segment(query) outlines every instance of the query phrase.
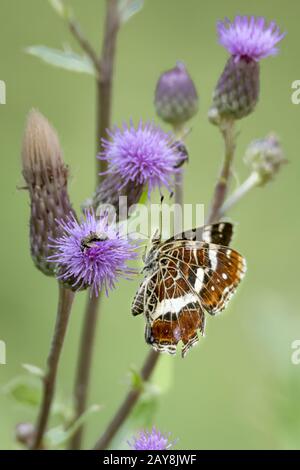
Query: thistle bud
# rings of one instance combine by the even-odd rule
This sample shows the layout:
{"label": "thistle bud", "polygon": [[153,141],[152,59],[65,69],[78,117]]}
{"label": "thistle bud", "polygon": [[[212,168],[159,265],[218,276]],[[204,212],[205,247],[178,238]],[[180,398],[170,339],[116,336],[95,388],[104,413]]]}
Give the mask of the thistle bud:
{"label": "thistle bud", "polygon": [[174,68],[163,73],[160,77],[157,84],[155,94],[155,106],[157,114],[161,117],[161,119],[175,126],[182,125],[196,114],[198,110],[198,95],[194,84],[183,63],[178,62]]}
{"label": "thistle bud", "polygon": [[33,424],[28,422],[24,422],[26,423],[19,423],[16,427],[15,432],[16,440],[21,444],[28,448],[32,445],[33,438],[34,436],[35,428]]}
{"label": "thistle bud", "polygon": [[46,275],[55,275],[55,264],[47,260],[52,253],[52,249],[49,246],[49,239],[57,238],[62,231],[56,220],[64,220],[73,211],[67,191],[68,169],[64,163],[57,134],[43,115],[33,109],[29,114],[23,140],[22,151],[22,172],[29,191],[31,212],[30,221],[30,237],[31,255],[36,267]]}
{"label": "thistle bud", "polygon": [[240,119],[250,114],[254,109],[258,101],[259,95],[259,64],[253,60],[247,59],[242,59],[237,61],[232,56],[228,61],[213,93],[213,104],[209,116],[212,120],[212,115],[236,119]]}
{"label": "thistle bud", "polygon": [[262,186],[271,180],[278,173],[281,168],[282,164],[287,163],[283,150],[277,136],[272,134],[263,139],[257,140],[251,143],[246,152],[244,158],[245,162],[259,178],[259,185]]}

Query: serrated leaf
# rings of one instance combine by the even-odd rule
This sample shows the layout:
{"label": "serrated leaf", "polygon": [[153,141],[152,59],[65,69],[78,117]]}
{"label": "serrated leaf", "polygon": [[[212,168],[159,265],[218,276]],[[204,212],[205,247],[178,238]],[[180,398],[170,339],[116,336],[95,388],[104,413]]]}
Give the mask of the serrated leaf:
{"label": "serrated leaf", "polygon": [[45,374],[43,370],[40,368],[36,366],[31,364],[25,364],[27,363],[23,364],[22,363],[22,367],[28,372],[32,375],[41,378],[43,378]]}
{"label": "serrated leaf", "polygon": [[14,399],[14,400],[23,405],[32,407],[36,407],[39,405],[41,398],[41,389],[40,382],[29,380],[24,377],[17,377],[3,388],[3,392]]}
{"label": "serrated leaf", "polygon": [[118,5],[120,22],[125,24],[128,20],[142,9],[144,4],[144,0],[119,0]]}
{"label": "serrated leaf", "polygon": [[38,58],[50,65],[67,70],[79,73],[85,73],[91,75],[95,75],[94,67],[91,61],[88,56],[84,55],[80,55],[70,50],[62,50],[50,48],[46,46],[40,45],[35,46],[26,47],[25,51],[29,54]]}

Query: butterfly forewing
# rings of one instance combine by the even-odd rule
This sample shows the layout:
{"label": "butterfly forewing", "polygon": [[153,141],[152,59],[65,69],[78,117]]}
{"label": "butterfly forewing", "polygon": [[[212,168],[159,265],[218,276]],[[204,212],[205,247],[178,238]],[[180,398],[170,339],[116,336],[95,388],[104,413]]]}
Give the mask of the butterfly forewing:
{"label": "butterfly forewing", "polygon": [[221,222],[211,225],[207,225],[189,230],[185,232],[180,233],[173,237],[167,240],[164,244],[166,245],[171,242],[183,240],[197,241],[201,241],[209,243],[219,244],[223,246],[229,246],[232,239],[233,233],[233,225],[228,222]]}
{"label": "butterfly forewing", "polygon": [[225,308],[230,298],[235,291],[246,271],[246,263],[244,258],[236,251],[224,246],[200,242],[178,241],[172,248],[167,247],[164,254],[169,257],[173,262],[177,262],[178,269],[187,280],[191,289],[196,292],[199,296],[202,307],[211,314],[216,314]]}

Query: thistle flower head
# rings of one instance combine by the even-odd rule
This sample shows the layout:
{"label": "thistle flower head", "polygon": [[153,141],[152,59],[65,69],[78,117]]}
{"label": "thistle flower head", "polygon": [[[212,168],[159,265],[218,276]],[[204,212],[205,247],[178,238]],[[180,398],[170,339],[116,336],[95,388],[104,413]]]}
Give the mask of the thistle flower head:
{"label": "thistle flower head", "polygon": [[273,20],[268,25],[264,17],[259,17],[237,16],[232,23],[229,19],[218,22],[217,27],[220,44],[225,47],[236,60],[243,58],[251,59],[255,61],[259,61],[264,58],[271,55],[276,55],[278,51],[276,44],[282,40],[286,33],[281,33],[279,28]]}
{"label": "thistle flower head", "polygon": [[108,168],[107,173],[117,174],[119,177],[119,186],[114,190],[121,191],[127,184],[147,186],[149,194],[156,188],[160,189],[164,186],[171,190],[174,174],[181,171],[177,167],[180,157],[177,151],[177,145],[174,141],[172,135],[164,132],[152,122],[144,123],[141,120],[136,129],[131,121],[129,126],[125,123],[121,129],[116,127],[108,133],[110,140],[102,139],[103,151],[99,156],[108,162]]}
{"label": "thistle flower head", "polygon": [[23,139],[22,152],[22,171],[30,197],[31,214],[30,219],[30,236],[31,256],[37,268],[47,275],[55,275],[54,265],[47,260],[51,253],[51,249],[49,245],[49,237],[57,237],[60,232],[60,227],[55,219],[64,219],[72,210],[67,190],[68,176],[68,169],[63,160],[62,153],[56,132],[45,117],[37,111],[33,110],[29,113]]}
{"label": "thistle flower head", "polygon": [[166,450],[170,448],[175,443],[169,441],[169,434],[163,434],[158,430],[154,426],[151,431],[140,431],[137,437],[135,437],[132,443],[128,443],[133,450]]}
{"label": "thistle flower head", "polygon": [[72,214],[67,221],[60,222],[63,233],[61,237],[51,240],[51,245],[55,252],[50,258],[50,261],[56,263],[57,267],[57,277],[62,281],[69,285],[73,290],[81,290],[89,287],[96,296],[103,287],[106,290],[114,288],[118,278],[129,276],[133,272],[128,266],[128,261],[136,258],[137,254],[135,250],[136,246],[132,243],[116,229],[114,225],[108,223],[108,214],[103,214],[98,220],[92,211],[86,213],[82,221],[78,222]]}
{"label": "thistle flower head", "polygon": [[198,109],[198,95],[194,83],[186,69],[185,65],[181,62],[177,62],[175,67],[162,73],[157,83],[154,101],[157,113],[163,120],[174,125],[182,125],[197,113]]}

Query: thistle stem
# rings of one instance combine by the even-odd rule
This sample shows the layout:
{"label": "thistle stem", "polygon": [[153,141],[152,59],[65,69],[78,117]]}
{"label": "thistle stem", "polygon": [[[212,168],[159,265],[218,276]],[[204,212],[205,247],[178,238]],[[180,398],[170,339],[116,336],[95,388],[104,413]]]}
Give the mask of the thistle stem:
{"label": "thistle stem", "polygon": [[[99,152],[101,145],[101,138],[105,136],[106,129],[110,127],[111,119],[113,70],[114,66],[117,34],[119,29],[118,0],[106,0],[106,16],[104,30],[104,36],[101,56],[99,60],[100,68],[100,72],[97,76],[96,86],[97,90],[96,105],[96,144],[97,152]],[[75,414],[75,421],[85,411],[88,393],[92,360],[92,355],[99,313],[98,310],[101,292],[97,298],[93,295],[88,298],[85,311],[78,358],[78,362],[74,388]],[[70,449],[80,449],[82,444],[84,428],[82,424],[78,429],[72,438],[70,444]],[[104,161],[97,159],[96,175],[97,185],[101,182],[102,177],[98,173],[102,173],[107,169]]]}
{"label": "thistle stem", "polygon": [[70,290],[65,288],[59,282],[59,301],[56,322],[51,345],[47,361],[47,372],[43,379],[43,390],[42,401],[33,440],[32,448],[34,451],[43,447],[43,438],[49,418],[52,402],[54,397],[56,380],[58,365],[65,337],[69,318],[74,297],[74,293]]}
{"label": "thistle stem", "polygon": [[[182,212],[183,204],[183,186],[184,186],[183,182],[184,176],[183,172],[181,173],[176,173],[175,176],[175,188],[174,194],[175,204],[179,205]],[[173,129],[175,135],[178,140],[184,140],[185,135],[184,126],[182,125],[177,125],[179,126],[174,126]]]}
{"label": "thistle stem", "polygon": [[226,120],[220,125],[220,129],[222,133],[224,141],[225,148],[225,152],[223,164],[220,175],[216,184],[214,192],[210,211],[207,219],[207,223],[213,223],[218,221],[220,217],[220,210],[224,202],[228,189],[229,179],[230,181],[232,162],[234,157],[235,147],[235,129],[233,120]]}
{"label": "thistle stem", "polygon": [[175,176],[175,190],[174,194],[175,200],[175,204],[178,204],[182,209],[183,199],[183,173],[177,173]]}
{"label": "thistle stem", "polygon": [[[141,388],[136,389],[132,389],[130,390],[119,408],[113,418],[100,438],[96,443],[93,450],[103,450],[107,448],[131,412],[142,392]],[[147,356],[143,366],[142,367],[140,374],[143,381],[148,381],[152,374],[158,361],[159,353],[151,349]]]}
{"label": "thistle stem", "polygon": [[220,209],[220,218],[233,208],[249,191],[258,186],[261,181],[259,174],[254,171],[227,199],[223,204]]}
{"label": "thistle stem", "polygon": [[[106,130],[110,127],[112,104],[112,87],[114,67],[117,35],[119,30],[120,23],[118,11],[118,0],[106,0],[107,3],[104,36],[101,57],[100,59],[101,69],[100,77],[97,81],[97,115],[96,128],[97,150],[99,151],[101,147],[101,138],[106,135]],[[106,169],[106,162],[102,160],[97,159],[97,169],[98,179],[97,183],[101,182],[101,175]]]}

